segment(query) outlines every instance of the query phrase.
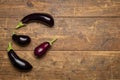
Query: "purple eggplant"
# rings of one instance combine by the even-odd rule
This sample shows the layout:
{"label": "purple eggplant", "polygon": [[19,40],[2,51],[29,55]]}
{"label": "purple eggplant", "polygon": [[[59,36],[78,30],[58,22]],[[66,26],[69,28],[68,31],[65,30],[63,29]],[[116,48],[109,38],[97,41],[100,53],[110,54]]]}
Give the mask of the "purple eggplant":
{"label": "purple eggplant", "polygon": [[17,28],[19,28],[24,26],[28,24],[28,23],[35,22],[39,22],[46,25],[50,27],[54,26],[54,21],[53,17],[49,14],[45,13],[33,13],[31,14],[30,14],[26,16],[20,21],[16,27]]}
{"label": "purple eggplant", "polygon": [[10,60],[14,67],[18,69],[18,70],[25,71],[30,71],[32,69],[32,65],[30,63],[25,60],[20,58],[15,52],[12,48],[12,47],[11,43],[9,43],[7,51],[8,51],[8,56]]}
{"label": "purple eggplant", "polygon": [[38,57],[41,57],[46,54],[46,52],[50,49],[52,45],[57,39],[53,39],[52,41],[44,42],[42,43],[34,49],[34,55]]}
{"label": "purple eggplant", "polygon": [[14,33],[12,36],[12,40],[17,44],[20,46],[26,46],[30,44],[31,40],[31,38],[29,36],[25,35],[18,35]]}

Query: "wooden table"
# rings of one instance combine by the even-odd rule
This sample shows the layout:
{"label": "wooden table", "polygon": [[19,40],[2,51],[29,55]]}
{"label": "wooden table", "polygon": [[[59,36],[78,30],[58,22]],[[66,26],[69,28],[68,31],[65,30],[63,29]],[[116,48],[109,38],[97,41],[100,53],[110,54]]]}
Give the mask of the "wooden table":
{"label": "wooden table", "polygon": [[[120,0],[0,0],[0,80],[120,80]],[[13,47],[17,54],[22,58],[24,58],[31,63],[33,67],[32,71],[28,72],[21,72],[15,69],[11,64],[7,55],[6,49],[8,45],[8,42],[12,41],[11,39],[11,35],[14,30],[17,34],[23,34],[31,36],[32,41],[30,45],[26,47],[21,47],[13,43]],[[36,13],[34,12],[48,13],[54,16],[55,21],[55,25],[52,29],[46,26],[38,23],[32,23],[22,28],[15,30],[15,27],[20,20],[25,16],[31,13]],[[54,44],[46,56],[40,59],[35,58],[33,51],[36,46],[45,41],[50,40],[55,37],[58,39]]]}

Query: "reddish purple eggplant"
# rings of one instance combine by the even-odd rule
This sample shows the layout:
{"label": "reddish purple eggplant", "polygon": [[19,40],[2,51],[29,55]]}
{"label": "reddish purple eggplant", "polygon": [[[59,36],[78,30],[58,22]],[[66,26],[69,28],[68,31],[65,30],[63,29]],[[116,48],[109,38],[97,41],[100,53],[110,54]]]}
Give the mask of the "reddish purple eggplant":
{"label": "reddish purple eggplant", "polygon": [[17,44],[20,46],[26,46],[30,44],[31,40],[31,38],[29,36],[25,35],[18,35],[14,33],[12,36],[12,40]]}
{"label": "reddish purple eggplant", "polygon": [[31,14],[30,14],[26,16],[20,21],[16,27],[17,28],[19,28],[24,26],[28,24],[28,23],[35,22],[39,22],[46,25],[50,27],[54,26],[54,21],[53,17],[49,14],[45,13],[33,13]]}
{"label": "reddish purple eggplant", "polygon": [[12,47],[11,43],[9,43],[7,51],[8,51],[8,56],[10,60],[14,67],[22,71],[30,71],[32,69],[32,65],[28,62],[25,60],[20,58],[15,52],[12,48]]}
{"label": "reddish purple eggplant", "polygon": [[54,41],[55,43],[56,39],[51,40],[53,41],[44,42],[42,43],[34,49],[34,52],[35,56],[40,57],[41,57],[46,54],[46,53],[51,47]]}

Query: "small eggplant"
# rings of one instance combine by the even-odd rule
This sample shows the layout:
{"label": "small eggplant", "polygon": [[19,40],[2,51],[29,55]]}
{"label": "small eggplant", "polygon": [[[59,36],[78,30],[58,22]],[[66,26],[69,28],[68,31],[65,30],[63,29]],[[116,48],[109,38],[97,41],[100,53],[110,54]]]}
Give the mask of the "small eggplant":
{"label": "small eggplant", "polygon": [[50,27],[54,26],[54,21],[53,17],[49,14],[45,13],[33,13],[31,14],[30,14],[26,16],[20,21],[16,27],[17,28],[23,27],[24,26],[31,22],[39,22],[46,25]]}
{"label": "small eggplant", "polygon": [[11,43],[9,43],[7,51],[8,51],[8,56],[10,60],[13,65],[13,66],[22,71],[30,71],[32,69],[32,65],[28,62],[26,60],[22,59],[18,56],[17,55],[12,48],[12,47]]}
{"label": "small eggplant", "polygon": [[25,35],[18,35],[14,33],[13,32],[12,39],[12,40],[16,43],[21,46],[26,46],[31,42],[31,38],[29,36]]}
{"label": "small eggplant", "polygon": [[58,39],[53,39],[52,41],[44,42],[42,43],[34,49],[34,55],[38,57],[42,57],[44,54],[45,56],[45,54],[51,47],[53,43],[54,42]]}

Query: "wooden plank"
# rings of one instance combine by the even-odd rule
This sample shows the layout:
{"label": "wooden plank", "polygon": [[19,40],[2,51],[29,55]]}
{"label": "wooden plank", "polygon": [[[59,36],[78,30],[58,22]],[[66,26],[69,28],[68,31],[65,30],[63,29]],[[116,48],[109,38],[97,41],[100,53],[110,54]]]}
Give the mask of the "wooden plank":
{"label": "wooden plank", "polygon": [[42,12],[49,13],[54,16],[57,17],[74,17],[72,16],[80,17],[84,17],[91,16],[96,17],[101,16],[105,17],[106,16],[111,16],[115,17],[116,16],[120,16],[120,1],[118,0],[112,0],[114,1],[108,0],[109,1],[103,0],[95,0],[97,1],[89,0],[66,0],[68,1],[54,0],[51,1],[47,0],[43,1],[39,0],[27,0],[29,1],[23,0],[19,0],[21,1],[15,0],[14,1],[8,0],[2,0],[1,2],[0,9],[1,7],[0,12],[0,17],[22,17],[28,14],[36,12]]}
{"label": "wooden plank", "polygon": [[[120,50],[120,45],[118,45],[120,41],[120,22],[119,24],[120,18],[55,18],[55,26],[52,28],[50,28],[44,25],[38,23],[32,23],[18,30],[16,30],[17,34],[24,34],[28,35],[32,38],[32,42],[28,47],[24,47],[22,48],[14,44],[13,45],[15,50],[34,50],[35,47],[41,43],[41,42],[50,40],[55,37],[58,38],[58,39],[53,46],[52,50],[61,50],[65,51],[70,50],[91,50]],[[0,37],[1,35],[0,43],[1,41],[0,46],[2,46],[0,49],[1,50],[6,50],[7,45],[10,40],[11,42],[11,35],[14,30],[15,26],[16,26],[20,19],[18,18],[7,18],[7,20],[3,22],[0,22],[0,25],[3,25],[0,30],[1,32]],[[3,19],[4,21],[4,18],[0,19],[2,20]],[[6,23],[6,25],[3,24]]]}
{"label": "wooden plank", "polygon": [[[15,80],[29,80],[27,79],[34,80],[39,80],[37,79],[44,80],[81,80],[79,79],[86,80],[91,80],[95,79],[100,80],[119,80],[120,68],[119,61],[120,55],[120,51],[49,51],[44,58],[38,59],[37,60],[33,54],[33,51],[16,51],[17,55],[18,55],[22,58],[24,58],[30,62],[33,66],[33,70],[30,72],[26,73],[17,71],[10,63],[7,55],[6,51],[0,51],[0,65],[1,63],[0,70],[0,79],[3,80],[8,80],[8,78],[12,78]],[[114,72],[118,73],[116,74],[116,76]],[[119,65],[116,65],[117,64]],[[117,76],[119,77],[116,77]]]}
{"label": "wooden plank", "polygon": [[[57,15],[61,16],[61,14],[65,13],[63,14],[69,16],[72,14],[70,13],[72,10],[73,15],[74,14],[73,12],[74,8],[73,6],[75,5],[73,0],[67,1],[63,3],[63,1],[54,0],[50,1],[49,0],[43,1],[37,0],[21,1],[12,2],[12,3],[8,0],[8,2],[6,1],[7,2],[5,6],[5,4],[1,5],[3,4],[0,5],[1,9],[0,11],[0,15],[3,15],[1,16],[0,17],[16,17],[20,16],[18,17],[22,16],[22,17],[28,14],[36,12],[44,12],[49,13],[53,15]],[[15,4],[18,3],[20,4]],[[9,7],[10,6],[12,7]]]}
{"label": "wooden plank", "polygon": [[82,13],[82,16],[93,16],[100,17],[105,16],[103,17],[110,16],[120,16],[120,0],[83,0],[83,4],[82,9],[84,10],[81,11],[81,8],[77,7],[75,9],[76,12],[75,13],[76,16],[81,16],[81,12]]}
{"label": "wooden plank", "polygon": [[112,74],[111,75],[112,79],[120,79],[120,75],[119,77],[120,73],[120,59],[119,61],[120,57],[120,56],[116,57],[118,56],[114,56],[111,61],[111,72]]}
{"label": "wooden plank", "polygon": [[[120,7],[120,0],[0,0],[0,65],[0,80],[6,80],[10,79],[17,80],[120,80],[120,44]],[[8,45],[8,42],[12,41],[11,39],[11,35],[14,30],[17,34],[25,34],[31,37],[32,41],[29,46],[25,47],[21,47],[17,45],[13,41],[13,47],[16,52],[20,57],[25,59],[30,62],[33,66],[33,70],[29,72],[23,73],[25,72],[20,72],[12,66],[8,58],[6,49]],[[25,27],[18,30],[15,30],[15,27],[22,17],[29,14],[35,12],[42,12],[49,13],[54,16],[55,20],[55,25],[53,28],[49,28],[42,24],[32,23]],[[58,39],[44,57],[40,59],[36,59],[33,53],[34,48],[42,42],[50,40],[55,37]]]}

